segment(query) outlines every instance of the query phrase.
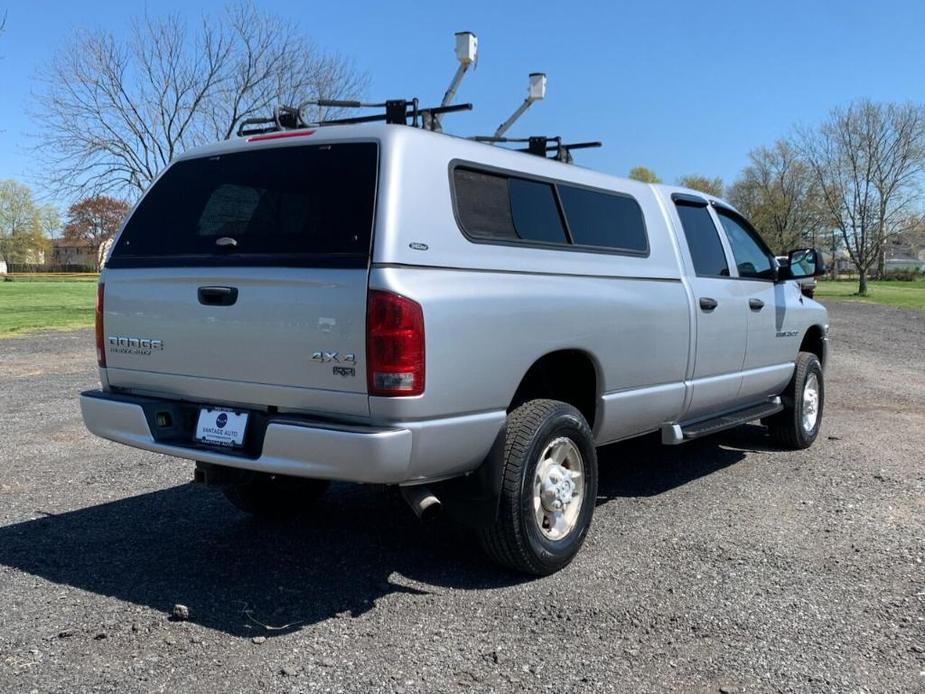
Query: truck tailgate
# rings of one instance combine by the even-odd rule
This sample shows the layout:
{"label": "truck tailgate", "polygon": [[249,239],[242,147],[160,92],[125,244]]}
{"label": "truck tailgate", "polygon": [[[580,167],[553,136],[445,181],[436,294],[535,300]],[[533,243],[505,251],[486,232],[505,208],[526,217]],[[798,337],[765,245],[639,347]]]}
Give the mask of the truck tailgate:
{"label": "truck tailgate", "polygon": [[[227,382],[216,392],[241,393],[238,401],[264,405],[291,406],[297,402],[308,408],[319,399],[290,391],[298,388],[366,395],[364,338],[367,272],[356,269],[235,268],[233,272],[220,268],[154,268],[110,271],[106,274],[104,326],[109,385],[165,392],[174,391],[183,380],[169,377],[189,377]],[[234,289],[238,296],[232,305],[202,304],[199,296],[201,287]],[[362,414],[354,401],[329,397],[324,408]],[[232,382],[240,385],[277,386],[287,390],[274,399],[264,388],[231,388]],[[156,373],[167,378],[151,378]],[[192,383],[182,389],[197,388]]]}

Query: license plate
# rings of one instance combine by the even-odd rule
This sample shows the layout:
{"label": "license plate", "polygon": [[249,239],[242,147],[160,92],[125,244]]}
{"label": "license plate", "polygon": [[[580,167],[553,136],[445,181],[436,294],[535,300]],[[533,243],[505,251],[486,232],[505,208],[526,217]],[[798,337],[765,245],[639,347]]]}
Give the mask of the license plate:
{"label": "license plate", "polygon": [[239,447],[243,445],[248,415],[247,413],[239,413],[232,411],[219,409],[203,408],[200,412],[195,435],[197,441],[212,444],[233,447]]}

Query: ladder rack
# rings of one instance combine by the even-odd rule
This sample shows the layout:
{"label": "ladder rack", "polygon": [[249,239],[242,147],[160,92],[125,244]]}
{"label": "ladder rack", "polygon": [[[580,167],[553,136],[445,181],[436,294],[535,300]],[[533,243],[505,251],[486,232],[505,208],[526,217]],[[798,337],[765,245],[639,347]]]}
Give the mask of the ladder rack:
{"label": "ladder rack", "polygon": [[[272,117],[249,118],[242,121],[237,130],[237,136],[243,137],[285,130],[377,122],[406,125],[428,129],[436,129],[431,125],[436,122],[435,116],[452,113],[471,110],[473,106],[469,103],[420,108],[418,98],[411,99],[395,99],[372,103],[349,100],[311,100],[304,102],[297,107],[285,106],[277,106]],[[312,106],[322,108],[362,109],[367,108],[385,109],[382,113],[368,115],[316,120],[308,119],[304,116],[305,109]]]}
{"label": "ladder rack", "polygon": [[554,152],[552,159],[565,163],[574,163],[571,154],[571,150],[602,147],[602,141],[593,141],[574,143],[563,143],[561,136],[534,136],[523,138],[511,138],[491,136],[474,136],[473,140],[488,144],[527,143],[528,147],[513,150],[547,158],[547,153]]}
{"label": "ladder rack", "polygon": [[[318,99],[307,100],[296,107],[281,104],[268,117],[251,117],[241,121],[236,131],[239,138],[281,131],[380,122],[419,128],[439,133],[443,132],[441,117],[446,114],[472,110],[472,103],[451,104],[463,78],[477,62],[478,42],[476,35],[468,31],[455,33],[455,53],[459,65],[439,106],[421,108],[418,99],[391,99],[380,102],[363,102],[358,100]],[[527,147],[508,150],[526,153],[566,163],[573,163],[572,151],[603,146],[599,141],[563,143],[561,136],[536,136],[520,138],[505,138],[505,133],[533,104],[545,98],[547,82],[546,73],[529,73],[527,96],[510,117],[500,125],[493,135],[469,137],[474,141],[495,145],[522,143]],[[379,112],[366,115],[351,115],[327,118],[322,117],[325,109],[374,109]],[[315,109],[316,117],[306,117],[308,108]]]}

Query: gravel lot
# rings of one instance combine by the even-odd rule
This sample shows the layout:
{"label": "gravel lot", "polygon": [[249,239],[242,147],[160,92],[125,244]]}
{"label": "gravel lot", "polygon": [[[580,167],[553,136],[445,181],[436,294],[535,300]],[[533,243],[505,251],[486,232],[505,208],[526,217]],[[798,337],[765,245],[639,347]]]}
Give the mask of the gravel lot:
{"label": "gravel lot", "polygon": [[[338,486],[318,508],[294,522],[272,524],[253,520],[233,510],[218,493],[189,485],[192,465],[97,440],[83,430],[75,394],[96,384],[91,331],[0,340],[0,691],[76,692],[81,691],[580,691],[925,691],[925,314],[872,305],[831,303],[833,349],[823,430],[815,447],[800,453],[773,451],[757,425],[677,448],[662,448],[647,440],[603,449],[599,502],[589,539],[575,563],[555,577],[527,581],[496,569],[445,527],[421,527],[394,493],[375,487]],[[175,602],[189,606],[190,621],[169,620]]]}

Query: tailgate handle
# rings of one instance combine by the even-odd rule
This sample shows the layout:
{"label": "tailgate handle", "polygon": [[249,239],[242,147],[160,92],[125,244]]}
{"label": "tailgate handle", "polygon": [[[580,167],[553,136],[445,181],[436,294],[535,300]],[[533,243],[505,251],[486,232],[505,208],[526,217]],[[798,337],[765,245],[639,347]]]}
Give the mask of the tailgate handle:
{"label": "tailgate handle", "polygon": [[204,305],[219,306],[230,306],[236,303],[238,295],[238,289],[233,287],[211,286],[207,286],[198,288],[198,298],[200,303]]}

